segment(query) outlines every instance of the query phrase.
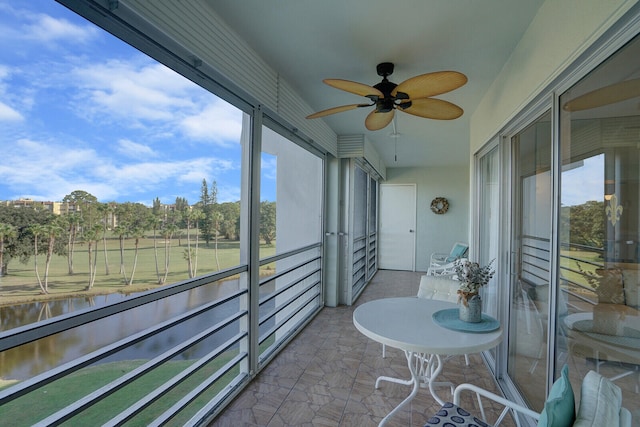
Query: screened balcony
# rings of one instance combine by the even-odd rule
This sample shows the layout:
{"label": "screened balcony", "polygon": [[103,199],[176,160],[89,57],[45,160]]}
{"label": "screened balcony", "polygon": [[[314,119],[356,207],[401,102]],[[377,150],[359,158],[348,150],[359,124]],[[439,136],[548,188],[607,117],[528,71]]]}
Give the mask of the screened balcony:
{"label": "screened balcony", "polygon": [[[209,425],[214,426],[259,425],[267,426],[290,425],[374,426],[409,394],[411,387],[385,382],[376,390],[374,386],[377,377],[382,375],[407,379],[409,374],[404,354],[398,349],[386,348],[386,358],[382,358],[382,345],[369,339],[355,329],[352,319],[353,310],[362,303],[376,299],[403,296],[415,296],[422,273],[380,270],[369,284],[353,307],[324,308],[307,326]],[[470,354],[470,365],[466,366],[464,356],[454,357],[446,361],[441,379],[457,384],[469,382],[497,392],[496,384],[481,356]],[[389,420],[388,426],[422,426],[440,407],[426,388],[422,388],[406,409]],[[440,387],[437,391],[443,399],[451,399],[447,387]],[[511,420],[507,420],[506,426],[514,425]],[[488,411],[489,418],[496,415]]]}
{"label": "screened balcony", "polygon": [[[21,254],[10,229],[2,231],[7,250],[0,271],[0,302],[18,323],[6,322],[0,336],[0,417],[13,417],[17,424],[80,422],[197,425],[202,422],[236,425],[236,421],[276,425],[312,422],[342,425],[374,424],[407,393],[403,386],[389,385],[374,391],[371,384],[379,373],[406,376],[403,357],[393,350],[382,360],[380,346],[357,334],[350,319],[355,305],[378,297],[412,295],[431,253],[448,249],[455,240],[470,243],[470,256],[484,263],[494,259],[498,273],[485,292],[486,312],[498,318],[508,332],[500,346],[472,359],[472,369],[455,359],[448,362],[450,381],[480,383],[539,410],[563,363],[569,364],[574,387],[589,369],[599,370],[621,387],[624,403],[638,420],[640,379],[638,343],[639,278],[638,105],[640,2],[587,0],[579,12],[573,0],[526,1],[516,5],[524,10],[491,27],[472,15],[460,37],[482,28],[496,38],[489,49],[443,49],[457,60],[481,51],[482,60],[464,65],[477,74],[464,89],[472,94],[460,128],[435,135],[436,122],[420,121],[412,134],[417,150],[405,152],[410,122],[392,122],[393,133],[363,131],[362,120],[304,119],[332,96],[324,91],[304,99],[298,90],[313,87],[306,74],[286,76],[292,61],[317,71],[344,48],[362,48],[356,40],[368,40],[370,62],[382,53],[368,25],[346,25],[347,36],[323,49],[298,48],[298,37],[332,33],[307,31],[320,21],[303,9],[286,24],[306,24],[305,31],[291,32],[289,25],[260,30],[269,48],[294,45],[289,51],[256,50],[241,35],[298,7],[251,16],[254,27],[221,12],[242,11],[250,2],[195,0],[61,0],[0,7],[8,27],[5,56],[15,62],[11,68],[0,64],[1,185],[1,207],[65,214],[92,213],[82,245],[83,265],[63,265],[41,278],[52,237],[48,231],[20,224]],[[423,391],[396,425],[420,425],[437,406]],[[391,54],[414,51],[416,62],[446,31],[435,37],[398,41]],[[16,277],[33,295],[43,291],[31,306],[9,303]],[[78,182],[100,191],[99,210],[74,197]],[[613,87],[613,104],[573,102]],[[140,234],[133,219],[150,209],[158,223]],[[451,206],[445,216],[431,213],[428,203],[445,195]],[[67,279],[78,297],[65,303],[57,297]],[[410,203],[389,197],[397,187],[411,187]],[[194,208],[208,210],[208,230],[188,213]],[[144,209],[108,211],[141,199]],[[338,58],[338,63],[350,65],[363,51]],[[162,193],[163,201],[141,191],[150,187]],[[501,14],[485,8],[477,13],[487,19]],[[93,285],[108,287],[109,295],[90,292]],[[402,222],[403,240],[388,229]],[[99,176],[94,182],[73,174],[80,171]],[[372,11],[382,14],[391,3],[381,1]],[[49,120],[36,120],[31,111],[50,113]],[[519,29],[507,37],[496,31],[507,27]],[[503,59],[487,59],[495,50],[502,49]],[[145,260],[136,265],[139,240]],[[189,193],[190,209],[177,201]],[[106,49],[107,41],[120,43],[116,50]],[[323,79],[337,68],[322,68]],[[436,15],[437,29],[448,20]],[[170,234],[179,221],[182,233]],[[286,38],[269,43],[271,34]],[[73,85],[73,97],[63,91]]]}

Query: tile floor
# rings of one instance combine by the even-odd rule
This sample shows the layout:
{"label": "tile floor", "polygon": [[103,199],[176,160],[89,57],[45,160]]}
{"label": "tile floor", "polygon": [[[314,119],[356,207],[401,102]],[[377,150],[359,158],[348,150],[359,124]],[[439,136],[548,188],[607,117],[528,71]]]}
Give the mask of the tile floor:
{"label": "tile floor", "polygon": [[[354,305],[323,309],[314,319],[209,426],[374,426],[410,393],[410,386],[382,382],[380,389],[374,389],[375,379],[381,375],[408,378],[409,374],[404,355],[397,349],[387,348],[387,356],[383,359],[381,355],[381,345],[363,336],[353,327],[352,314],[357,305],[375,299],[398,296],[414,296],[417,291],[421,273],[380,270]],[[455,383],[469,382],[495,391],[496,387],[479,355],[470,355],[470,367],[466,366],[462,356],[448,360],[441,378]],[[391,427],[423,426],[430,416],[440,408],[426,388],[421,390],[406,408],[386,424]],[[450,400],[450,392],[443,387],[439,393],[443,399]],[[509,419],[505,426],[512,425]]]}

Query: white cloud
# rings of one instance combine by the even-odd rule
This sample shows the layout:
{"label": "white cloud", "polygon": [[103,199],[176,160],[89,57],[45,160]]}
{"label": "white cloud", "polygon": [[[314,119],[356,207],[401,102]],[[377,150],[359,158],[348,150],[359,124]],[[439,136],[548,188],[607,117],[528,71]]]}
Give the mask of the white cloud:
{"label": "white cloud", "polygon": [[[0,122],[5,121],[19,121],[24,119],[23,115],[15,109],[4,102],[0,99]],[[9,67],[0,64],[0,97],[7,99],[6,89],[6,85],[4,80],[10,77],[11,71]]]}
{"label": "white cloud", "polygon": [[[234,201],[239,199],[239,147],[242,119],[241,111],[171,70],[102,31],[53,2],[46,7],[28,2],[4,2],[0,1],[0,37],[10,49],[0,68],[0,199],[23,197],[55,201],[78,189],[90,192],[103,201],[141,200],[148,204],[156,196],[169,201],[179,195],[197,200],[202,179],[218,179],[220,202],[225,194]],[[209,143],[204,150],[196,144]]]}
{"label": "white cloud", "polygon": [[24,119],[21,113],[20,113],[14,109],[0,101],[0,121],[20,121]]}
{"label": "white cloud", "polygon": [[158,155],[149,146],[142,144],[137,143],[127,139],[122,139],[118,141],[117,152],[131,158],[138,158],[146,156],[149,157],[154,157]]}
{"label": "white cloud", "polygon": [[216,100],[197,114],[184,118],[181,123],[184,133],[189,137],[201,140],[210,140],[220,144],[225,144],[225,141],[239,142],[242,129],[242,114],[240,110],[221,100]]}
{"label": "white cloud", "polygon": [[82,114],[88,113],[90,119],[96,119],[105,113],[122,121],[126,124],[140,124],[140,121],[169,122],[176,120],[175,115],[180,109],[193,108],[193,104],[188,93],[193,84],[162,65],[147,60],[143,65],[132,61],[127,62],[114,60],[72,70],[72,74],[77,78],[79,94],[78,111]]}
{"label": "white cloud", "polygon": [[217,198],[219,203],[234,202],[241,200],[241,188],[238,186],[224,186],[218,187],[218,191]]}
{"label": "white cloud", "polygon": [[82,68],[78,67],[72,71],[78,92],[75,109],[80,116],[93,121],[99,121],[109,117],[117,123],[140,128],[153,126],[156,132],[158,128],[180,130],[184,136],[193,140],[213,142],[219,145],[225,145],[239,142],[242,126],[242,115],[241,111],[211,94],[164,66],[145,58],[137,61],[124,61],[114,60]]}
{"label": "white cloud", "polygon": [[23,27],[24,38],[41,42],[46,44],[62,40],[69,40],[75,43],[86,43],[98,35],[97,29],[89,25],[77,25],[64,19],[59,19],[43,14],[32,15],[33,22]]}
{"label": "white cloud", "polygon": [[[0,36],[5,41],[10,41],[13,46],[26,42],[36,44],[40,50],[44,47],[58,47],[60,42],[70,41],[76,45],[89,42],[100,35],[100,31],[94,26],[88,22],[76,23],[61,17],[55,17],[41,11],[44,7],[32,4],[37,2],[30,1],[11,4],[4,3],[0,4],[0,19],[5,22],[0,27]],[[54,10],[60,6],[54,6],[48,9]]]}
{"label": "white cloud", "polygon": [[277,157],[275,156],[263,153],[261,160],[261,169],[262,177],[268,179],[276,181],[277,177]]}
{"label": "white cloud", "polygon": [[139,199],[141,194],[157,192],[156,196],[163,197],[168,188],[174,188],[176,183],[183,184],[197,192],[203,178],[214,175],[214,173],[236,168],[232,162],[211,157],[172,161],[132,161],[128,163],[116,163],[111,159],[101,156],[92,149],[65,146],[60,144],[22,139],[10,145],[3,153],[3,161],[0,165],[0,181],[16,198],[29,196],[37,200],[59,201],[66,195],[75,190],[81,189],[94,195],[102,202],[124,198],[131,200]]}

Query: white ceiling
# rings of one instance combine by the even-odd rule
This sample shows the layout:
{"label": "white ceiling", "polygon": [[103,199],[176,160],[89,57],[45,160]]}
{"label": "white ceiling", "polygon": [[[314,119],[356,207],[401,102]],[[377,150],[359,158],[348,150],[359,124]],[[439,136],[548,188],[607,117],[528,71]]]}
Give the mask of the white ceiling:
{"label": "white ceiling", "polygon": [[381,62],[394,62],[396,71],[388,79],[397,84],[415,75],[444,70],[454,70],[464,73],[470,79],[465,86],[437,97],[460,105],[466,111],[461,118],[451,121],[442,121],[420,118],[401,112],[396,112],[397,140],[392,138],[393,124],[379,131],[367,131],[363,122],[370,109],[362,108],[321,118],[338,134],[364,134],[374,145],[387,167],[469,164],[469,124],[471,115],[534,17],[543,0],[404,0],[400,1],[376,0],[208,0],[211,7],[275,70],[298,92],[315,111],[341,105],[368,102],[365,98],[330,87],[321,82],[325,78],[338,78],[374,85],[382,79],[376,73],[376,65]]}

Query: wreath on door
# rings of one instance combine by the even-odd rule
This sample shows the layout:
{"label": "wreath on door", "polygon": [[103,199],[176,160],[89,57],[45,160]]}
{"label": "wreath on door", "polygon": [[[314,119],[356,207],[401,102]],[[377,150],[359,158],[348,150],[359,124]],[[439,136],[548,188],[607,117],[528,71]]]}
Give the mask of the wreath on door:
{"label": "wreath on door", "polygon": [[449,207],[449,204],[447,199],[443,197],[437,197],[432,200],[430,208],[436,214],[443,214],[447,212]]}

